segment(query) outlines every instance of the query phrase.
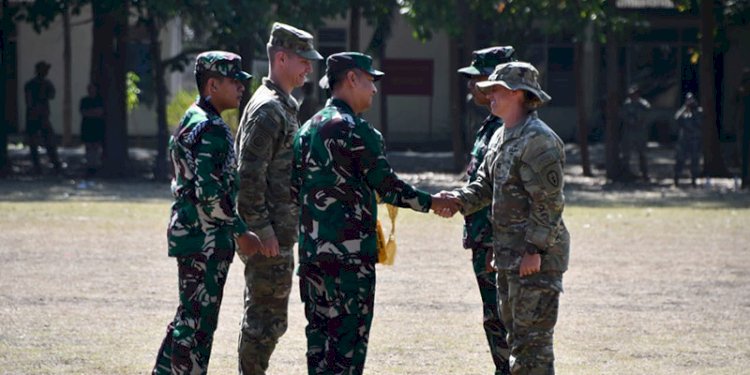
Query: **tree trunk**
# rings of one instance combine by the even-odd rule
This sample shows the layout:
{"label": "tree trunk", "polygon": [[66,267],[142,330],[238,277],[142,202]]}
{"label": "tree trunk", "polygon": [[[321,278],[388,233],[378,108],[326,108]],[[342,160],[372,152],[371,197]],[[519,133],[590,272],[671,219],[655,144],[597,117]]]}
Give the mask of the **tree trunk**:
{"label": "tree trunk", "polygon": [[[7,60],[8,54],[7,49],[9,26],[12,21],[8,13],[8,0],[3,0],[0,3],[0,104],[0,118],[7,119],[6,106],[6,75],[8,71],[9,62]],[[4,121],[0,126],[0,177],[6,176],[9,169],[8,151],[7,143],[8,141],[9,121]]]}
{"label": "tree trunk", "polygon": [[[381,131],[383,136],[387,141],[388,137],[389,128],[388,119],[388,115],[387,96],[383,93],[379,94],[380,106],[380,123]],[[384,39],[377,48],[378,50],[378,57],[380,61],[380,65],[382,66],[383,62],[386,58],[386,45]]]}
{"label": "tree trunk", "polygon": [[606,175],[608,180],[615,181],[619,180],[621,176],[619,157],[619,142],[620,138],[619,129],[619,118],[618,114],[619,110],[619,66],[618,51],[619,47],[616,41],[614,32],[608,30],[606,49],[606,84],[607,88],[606,121],[606,136],[605,140],[606,156]]}
{"label": "tree trunk", "polygon": [[128,23],[127,3],[110,7],[104,4],[94,2],[92,6],[94,14],[92,54],[92,72],[93,82],[97,82],[104,97],[106,123],[104,157],[102,175],[112,177],[118,177],[126,175],[126,167],[128,159],[127,148],[126,77],[125,63],[126,59],[126,42]]}
{"label": "tree trunk", "polygon": [[584,84],[585,79],[583,70],[584,48],[585,41],[578,41],[575,45],[575,60],[576,90],[578,121],[578,140],[581,158],[581,164],[583,171],[583,175],[589,177],[593,175],[591,169],[589,154],[588,139],[589,125],[589,118],[586,107]]}
{"label": "tree trunk", "polygon": [[349,37],[350,35],[349,44],[349,51],[359,51],[360,28],[361,18],[361,11],[360,6],[358,1],[352,1],[350,11]]}
{"label": "tree trunk", "polygon": [[165,81],[165,68],[161,59],[161,43],[159,39],[159,31],[161,26],[154,16],[150,15],[150,18],[146,21],[149,36],[150,50],[154,79],[156,99],[157,129],[157,154],[154,166],[153,172],[155,180],[164,180],[167,176],[167,150],[168,138],[167,109],[166,101],[167,91]]}
{"label": "tree trunk", "polygon": [[62,144],[69,147],[72,143],[72,90],[71,86],[72,82],[71,63],[71,40],[70,11],[66,1],[63,13],[63,40],[64,42],[63,59],[63,131]]}
{"label": "tree trunk", "polygon": [[[239,54],[242,58],[242,69],[253,74],[252,70],[255,51],[254,48],[253,39],[248,37],[242,39],[238,47]],[[245,107],[249,101],[252,95],[250,82],[249,82],[243,95],[238,111],[238,119],[241,119]],[[254,77],[252,79],[260,81],[263,77]]]}
{"label": "tree trunk", "polygon": [[[463,137],[463,130],[461,106],[462,99],[460,93],[458,75],[451,74],[449,80],[450,81],[449,88],[450,117],[451,129],[451,137],[453,152],[453,171],[458,172],[464,169],[466,162],[465,151]],[[449,72],[454,72],[460,68],[459,57],[459,43],[457,37],[451,37],[449,51]]]}
{"label": "tree trunk", "polygon": [[701,36],[700,80],[700,97],[703,108],[703,123],[702,127],[703,133],[704,171],[704,175],[721,177],[729,175],[722,157],[718,135],[716,105],[715,98],[716,86],[714,68],[715,23],[714,6],[714,0],[701,0]]}

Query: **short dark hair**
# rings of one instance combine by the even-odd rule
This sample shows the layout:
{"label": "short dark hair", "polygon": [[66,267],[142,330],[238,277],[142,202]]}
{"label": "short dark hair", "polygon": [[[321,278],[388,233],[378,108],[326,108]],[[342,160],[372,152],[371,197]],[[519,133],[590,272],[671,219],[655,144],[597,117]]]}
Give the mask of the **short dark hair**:
{"label": "short dark hair", "polygon": [[276,53],[281,52],[286,53],[284,54],[289,54],[290,51],[282,46],[268,45],[266,47],[268,59],[269,67],[274,64],[273,63]]}
{"label": "short dark hair", "polygon": [[329,85],[331,92],[335,89],[337,85],[344,81],[345,78],[348,73],[348,72],[352,71],[358,76],[356,77],[360,77],[363,72],[362,70],[355,68],[352,68],[339,72],[332,80],[330,76],[329,78]]}
{"label": "short dark hair", "polygon": [[196,74],[196,83],[198,90],[200,96],[203,96],[203,91],[209,79],[213,78],[216,79],[223,80],[225,77],[220,74],[216,72],[207,71],[202,73]]}

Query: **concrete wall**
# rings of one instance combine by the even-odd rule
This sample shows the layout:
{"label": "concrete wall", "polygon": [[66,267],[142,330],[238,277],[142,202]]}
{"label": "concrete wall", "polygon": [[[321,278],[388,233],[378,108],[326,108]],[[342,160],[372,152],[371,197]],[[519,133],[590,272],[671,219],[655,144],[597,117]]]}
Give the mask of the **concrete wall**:
{"label": "concrete wall", "polygon": [[[18,23],[17,49],[18,79],[17,94],[19,98],[19,130],[25,129],[25,113],[24,84],[34,76],[34,64],[43,59],[52,65],[47,78],[52,82],[56,90],[56,97],[50,102],[51,110],[50,119],[57,134],[61,136],[63,129],[63,27],[62,17],[57,17],[49,28],[37,34],[30,25],[24,22]],[[79,136],[81,118],[78,108],[79,100],[86,95],[91,63],[92,27],[90,7],[85,7],[79,15],[71,15],[72,66],[71,73],[72,135]],[[142,105],[128,114],[128,134],[132,136],[153,136],[156,132],[156,115],[153,108]],[[164,56],[172,56],[181,50],[180,22],[177,20],[170,23],[162,32],[162,52]],[[181,79],[178,73],[168,75],[167,86],[170,93],[176,93],[181,88]]]}

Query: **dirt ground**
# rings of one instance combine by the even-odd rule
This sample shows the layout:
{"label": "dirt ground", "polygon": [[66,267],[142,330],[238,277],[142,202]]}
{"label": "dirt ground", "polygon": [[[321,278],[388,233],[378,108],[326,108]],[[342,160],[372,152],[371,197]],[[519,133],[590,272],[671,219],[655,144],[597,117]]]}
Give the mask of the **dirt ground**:
{"label": "dirt ground", "polygon": [[[599,178],[580,177],[580,167],[572,161],[567,171],[565,220],[573,239],[570,269],[565,275],[565,287],[555,339],[558,374],[742,374],[750,367],[750,243],[750,193],[735,191],[733,179],[699,180],[699,188],[673,188],[667,172],[649,184],[611,185]],[[83,185],[74,172],[61,177],[19,174],[0,183],[0,374],[144,374],[150,369],[167,323],[176,308],[176,265],[166,254],[165,230],[170,200],[167,183],[137,179],[124,181],[98,180]],[[400,210],[397,224],[398,252],[395,266],[379,266],[375,314],[366,369],[366,374],[491,374],[491,362],[481,327],[481,306],[469,262],[469,252],[460,248],[461,218],[448,219]],[[236,260],[230,271],[209,373],[236,374],[236,342],[242,306],[242,264]],[[432,192],[460,185],[461,175],[446,172],[450,155],[401,152],[390,156],[396,170],[406,179]],[[290,304],[290,324],[271,361],[270,375],[305,374],[305,323],[295,278]],[[575,149],[570,149],[569,160],[576,160]]]}

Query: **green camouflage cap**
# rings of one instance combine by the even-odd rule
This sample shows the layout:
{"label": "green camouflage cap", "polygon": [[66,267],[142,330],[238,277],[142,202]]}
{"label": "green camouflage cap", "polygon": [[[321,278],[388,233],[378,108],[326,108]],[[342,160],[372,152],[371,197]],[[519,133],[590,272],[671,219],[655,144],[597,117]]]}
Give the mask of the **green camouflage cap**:
{"label": "green camouflage cap", "polygon": [[292,51],[304,58],[310,60],[321,60],[324,58],[315,49],[313,43],[313,36],[309,33],[305,31],[283,23],[275,22],[272,27],[271,34],[269,39],[268,46],[279,46]]}
{"label": "green camouflage cap", "polygon": [[326,61],[326,75],[320,80],[319,84],[321,88],[326,89],[330,88],[329,82],[335,78],[341,72],[351,69],[359,69],[371,75],[376,82],[385,75],[383,72],[373,69],[372,64],[372,58],[368,55],[357,52],[341,52],[329,56]]}
{"label": "green camouflage cap", "polygon": [[500,46],[498,47],[491,47],[479,50],[473,51],[473,59],[471,64],[472,65],[456,70],[467,78],[475,76],[487,76],[491,74],[497,65],[517,60],[513,57],[515,51],[512,46]]}
{"label": "green camouflage cap", "polygon": [[498,65],[489,77],[487,81],[479,82],[476,84],[479,89],[483,91],[492,87],[499,85],[511,90],[524,90],[535,94],[544,104],[552,99],[547,93],[542,90],[538,81],[539,77],[539,72],[531,63],[515,61]]}
{"label": "green camouflage cap", "polygon": [[196,77],[202,73],[211,72],[217,73],[222,76],[239,80],[244,81],[251,79],[252,75],[242,70],[241,63],[241,57],[234,53],[223,51],[208,51],[199,54],[196,58],[195,68],[195,72]]}

